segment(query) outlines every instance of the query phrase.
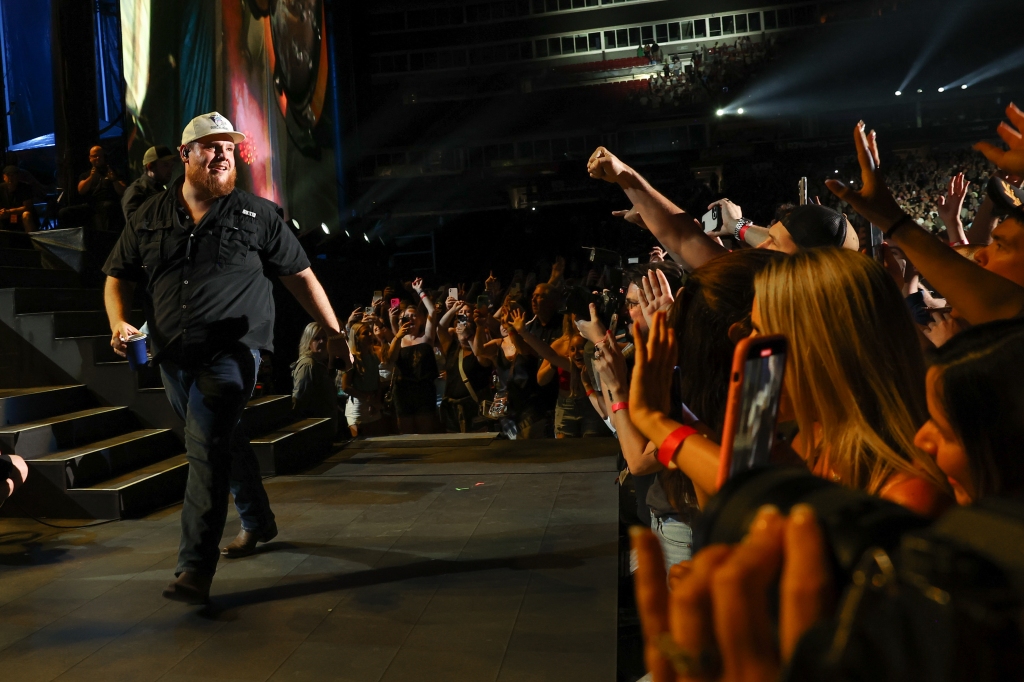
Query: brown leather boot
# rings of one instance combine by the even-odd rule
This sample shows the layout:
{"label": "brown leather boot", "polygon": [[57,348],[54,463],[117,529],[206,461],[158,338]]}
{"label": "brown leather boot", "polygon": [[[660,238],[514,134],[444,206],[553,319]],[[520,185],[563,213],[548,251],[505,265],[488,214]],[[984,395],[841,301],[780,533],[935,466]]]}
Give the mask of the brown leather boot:
{"label": "brown leather boot", "polygon": [[186,571],[178,575],[175,581],[171,582],[162,594],[165,598],[193,605],[202,605],[208,603],[210,587],[212,582],[212,575],[203,575]]}
{"label": "brown leather boot", "polygon": [[278,535],[278,530],[275,522],[272,522],[264,531],[251,531],[241,530],[235,540],[221,550],[221,554],[226,558],[239,558],[247,556],[254,552],[258,543],[264,543],[268,542]]}

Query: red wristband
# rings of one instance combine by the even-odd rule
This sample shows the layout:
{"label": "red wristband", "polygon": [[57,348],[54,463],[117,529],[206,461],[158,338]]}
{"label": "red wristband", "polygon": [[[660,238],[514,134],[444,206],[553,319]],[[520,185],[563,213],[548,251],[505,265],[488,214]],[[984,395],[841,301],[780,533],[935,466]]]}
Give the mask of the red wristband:
{"label": "red wristband", "polygon": [[629,410],[629,405],[628,401],[627,401],[613,403],[610,407],[612,415],[613,414],[621,410]]}
{"label": "red wristband", "polygon": [[590,389],[586,391],[586,397],[590,397],[591,396],[596,392],[595,389]]}
{"label": "red wristband", "polygon": [[745,242],[745,234],[750,226],[750,222],[742,226],[739,231],[739,242]]}
{"label": "red wristband", "polygon": [[419,297],[422,299],[427,297],[427,294],[424,292],[420,292]]}
{"label": "red wristband", "polygon": [[698,433],[696,429],[685,425],[679,427],[666,438],[658,449],[657,458],[662,465],[667,467],[685,440],[687,438]]}

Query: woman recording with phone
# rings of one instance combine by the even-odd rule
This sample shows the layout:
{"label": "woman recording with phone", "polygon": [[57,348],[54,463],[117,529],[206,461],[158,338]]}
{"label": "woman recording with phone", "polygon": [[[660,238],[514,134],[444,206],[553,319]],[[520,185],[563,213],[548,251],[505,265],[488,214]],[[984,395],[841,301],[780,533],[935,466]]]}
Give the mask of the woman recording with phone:
{"label": "woman recording with phone", "polygon": [[419,304],[405,303],[401,306],[400,326],[408,325],[408,334],[402,337],[397,355],[393,357],[395,372],[393,395],[398,419],[399,432],[403,434],[419,433],[417,434],[436,433],[440,430],[437,412],[437,391],[434,382],[438,375],[433,346],[435,335],[434,305],[423,289],[423,280],[418,278],[412,282],[413,291],[419,296]]}

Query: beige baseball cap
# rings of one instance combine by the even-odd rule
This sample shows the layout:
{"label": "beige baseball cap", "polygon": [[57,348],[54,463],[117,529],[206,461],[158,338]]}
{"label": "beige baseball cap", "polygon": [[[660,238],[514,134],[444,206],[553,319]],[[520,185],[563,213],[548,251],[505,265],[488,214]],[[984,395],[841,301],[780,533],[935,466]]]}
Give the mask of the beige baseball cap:
{"label": "beige baseball cap", "polygon": [[143,166],[147,166],[155,161],[169,159],[178,159],[178,154],[171,150],[166,146],[162,145],[158,145],[149,148],[145,153],[142,160]]}
{"label": "beige baseball cap", "polygon": [[234,130],[232,123],[218,112],[210,112],[193,118],[183,130],[181,144],[183,146],[207,136],[224,134],[230,135],[233,142],[238,143],[244,140],[246,136],[241,132]]}

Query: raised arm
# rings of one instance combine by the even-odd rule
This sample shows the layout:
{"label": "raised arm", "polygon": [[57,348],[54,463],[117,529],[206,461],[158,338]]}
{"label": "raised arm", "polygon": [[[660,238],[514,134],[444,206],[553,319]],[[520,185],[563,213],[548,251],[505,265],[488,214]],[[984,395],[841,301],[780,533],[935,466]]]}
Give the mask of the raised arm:
{"label": "raised arm", "polygon": [[830,179],[825,182],[831,191],[849,204],[863,217],[882,228],[888,240],[901,248],[924,278],[942,293],[948,302],[969,322],[975,325],[1016,316],[1024,309],[1024,288],[999,275],[986,270],[976,263],[960,256],[955,251],[922,228],[901,209],[881,177],[877,141],[874,131],[867,132],[862,121],[854,128],[854,142],[861,167],[863,188],[859,191],[853,190],[837,180]]}
{"label": "raised arm", "polygon": [[441,349],[444,354],[447,354],[452,338],[449,330],[449,326],[461,307],[458,300],[448,296],[446,303],[447,308],[437,325],[437,334]]}
{"label": "raised arm", "polygon": [[423,290],[423,282],[422,278],[416,278],[412,283],[412,287],[415,292],[423,303],[427,312],[427,316],[422,337],[427,343],[432,343],[436,329],[435,307],[429,296]]}
{"label": "raised arm", "polygon": [[518,309],[512,311],[511,316],[512,326],[529,347],[535,351],[539,357],[548,362],[553,366],[568,371],[570,368],[570,363],[567,357],[559,354],[548,344],[531,333],[526,327],[525,313]]}
{"label": "raised arm", "polygon": [[644,223],[655,237],[660,242],[671,252],[679,255],[690,268],[695,268],[726,252],[722,246],[706,235],[700,223],[657,191],[636,171],[625,164],[604,147],[598,147],[588,161],[588,171],[591,177],[618,184],[638,211]]}
{"label": "raised arm", "polygon": [[969,184],[963,172],[951,177],[945,195],[939,197],[937,213],[945,226],[949,242],[954,245],[968,243],[961,216],[961,212]]}

